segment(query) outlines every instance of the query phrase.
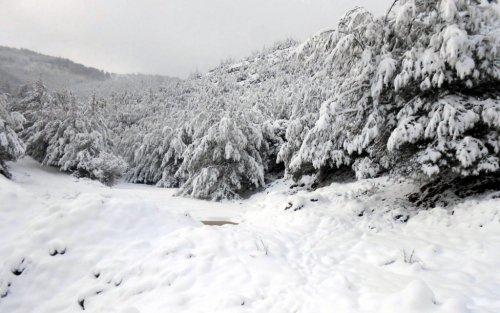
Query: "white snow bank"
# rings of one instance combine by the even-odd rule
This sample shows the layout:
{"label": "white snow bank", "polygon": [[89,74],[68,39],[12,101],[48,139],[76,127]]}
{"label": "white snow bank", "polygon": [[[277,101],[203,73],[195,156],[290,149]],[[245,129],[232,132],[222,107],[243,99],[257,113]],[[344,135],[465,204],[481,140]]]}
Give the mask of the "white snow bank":
{"label": "white snow bank", "polygon": [[[500,199],[470,200],[451,208],[416,212],[405,208],[406,202],[394,207],[395,199],[410,190],[411,186],[379,179],[347,184],[337,184],[312,192],[292,190],[281,181],[266,191],[242,202],[215,203],[172,197],[172,191],[143,186],[120,185],[114,188],[41,169],[33,161],[26,160],[13,167],[14,182],[0,177],[0,296],[0,312],[84,312],[162,312],[427,312],[447,313],[472,312],[500,312]],[[195,216],[214,219],[228,217],[241,223],[236,226],[209,227],[197,221]],[[405,214],[412,215],[406,224],[400,221]]]}

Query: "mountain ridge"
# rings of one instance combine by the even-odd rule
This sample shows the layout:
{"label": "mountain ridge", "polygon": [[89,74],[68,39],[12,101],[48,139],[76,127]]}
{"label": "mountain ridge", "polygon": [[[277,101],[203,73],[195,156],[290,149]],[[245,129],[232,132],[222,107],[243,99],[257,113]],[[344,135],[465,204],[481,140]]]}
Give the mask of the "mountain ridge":
{"label": "mountain ridge", "polygon": [[67,58],[48,55],[24,48],[16,48],[0,45],[0,93],[15,93],[20,86],[33,84],[34,80],[41,80],[50,89],[55,91],[70,90],[78,94],[86,94],[94,92],[103,93],[116,90],[127,89],[141,89],[147,86],[157,86],[163,84],[168,81],[177,80],[177,78],[159,75],[135,74],[118,74],[109,72],[79,63]]}

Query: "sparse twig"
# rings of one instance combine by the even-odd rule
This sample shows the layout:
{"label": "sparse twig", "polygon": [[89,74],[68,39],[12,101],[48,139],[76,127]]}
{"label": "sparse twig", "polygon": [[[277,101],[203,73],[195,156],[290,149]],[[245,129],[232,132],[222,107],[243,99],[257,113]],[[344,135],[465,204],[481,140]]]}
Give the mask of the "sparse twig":
{"label": "sparse twig", "polygon": [[268,254],[268,249],[266,245],[264,243],[262,239],[260,239],[262,245],[264,249],[266,257]]}
{"label": "sparse twig", "polygon": [[413,249],[410,255],[409,254],[409,258],[406,252],[406,250],[403,250],[403,261],[406,263],[413,264],[415,261],[413,259],[414,254],[415,250],[416,249]]}

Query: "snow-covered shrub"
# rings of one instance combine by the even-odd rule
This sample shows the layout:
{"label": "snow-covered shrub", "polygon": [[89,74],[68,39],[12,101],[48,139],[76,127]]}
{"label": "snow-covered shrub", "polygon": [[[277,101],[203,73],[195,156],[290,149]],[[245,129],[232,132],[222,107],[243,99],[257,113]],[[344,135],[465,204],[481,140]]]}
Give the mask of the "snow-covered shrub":
{"label": "snow-covered shrub", "polygon": [[21,117],[17,115],[12,116],[7,109],[7,96],[0,94],[0,174],[9,177],[10,175],[5,165],[5,161],[14,161],[24,155],[25,150],[25,146],[14,130],[18,127],[18,122]]}
{"label": "snow-covered shrub", "polygon": [[[59,93],[52,96],[48,95],[42,103],[36,98],[23,99],[17,109],[26,114],[30,118],[26,128],[19,133],[26,143],[26,153],[45,165],[58,167],[63,171],[75,173],[75,175],[99,180],[104,183],[110,184],[123,173],[127,164],[119,157],[115,156],[111,150],[112,145],[110,141],[107,127],[100,112],[103,105],[93,98],[90,102],[79,102],[69,94]],[[33,99],[31,103],[28,99]]]}

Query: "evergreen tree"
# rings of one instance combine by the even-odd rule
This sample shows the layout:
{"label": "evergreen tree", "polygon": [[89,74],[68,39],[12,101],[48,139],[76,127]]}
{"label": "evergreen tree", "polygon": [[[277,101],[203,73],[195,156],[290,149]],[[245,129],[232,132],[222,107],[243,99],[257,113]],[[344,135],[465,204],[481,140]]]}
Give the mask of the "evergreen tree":
{"label": "evergreen tree", "polygon": [[7,110],[7,97],[0,94],[0,174],[10,178],[10,174],[6,166],[5,161],[14,161],[24,155],[25,147],[24,143],[18,137],[14,129],[16,128],[16,124],[15,120]]}
{"label": "evergreen tree", "polygon": [[180,194],[193,196],[198,198],[218,200],[225,198],[237,198],[239,193],[256,188],[264,186],[264,168],[261,151],[266,149],[261,130],[258,126],[258,121],[252,120],[250,115],[240,112],[233,116],[225,116],[216,123],[209,127],[205,136],[197,139],[189,146],[184,154],[184,160],[177,174],[187,178],[186,182],[182,187]]}
{"label": "evergreen tree", "polygon": [[120,158],[115,156],[111,150],[112,144],[109,138],[109,131],[100,112],[104,105],[93,97],[90,102],[79,102],[69,93],[58,93],[52,96],[44,93],[44,102],[40,101],[41,97],[33,97],[33,94],[38,95],[40,89],[37,83],[34,90],[28,94],[28,98],[23,99],[17,107],[30,118],[25,129],[20,132],[26,143],[26,153],[45,165],[58,167],[62,171],[71,172],[78,176],[96,179],[104,183],[110,184],[125,171],[126,163]]}
{"label": "evergreen tree", "polygon": [[494,123],[498,104],[499,62],[498,48],[500,32],[498,14],[491,4],[463,0],[421,1],[400,1],[386,17],[375,18],[364,9],[356,8],[341,19],[337,30],[324,39],[332,57],[325,59],[325,71],[336,81],[332,98],[322,103],[319,119],[308,133],[290,168],[296,172],[309,163],[318,170],[325,167],[335,169],[350,166],[358,178],[371,177],[390,170],[401,170],[409,163],[408,173],[419,171],[431,175],[452,171],[465,175],[476,175],[481,172],[494,172],[498,170],[498,126]]}

